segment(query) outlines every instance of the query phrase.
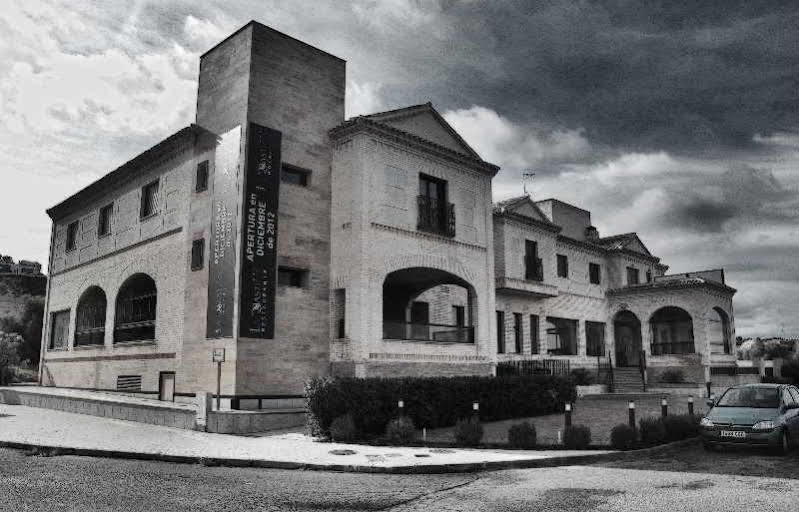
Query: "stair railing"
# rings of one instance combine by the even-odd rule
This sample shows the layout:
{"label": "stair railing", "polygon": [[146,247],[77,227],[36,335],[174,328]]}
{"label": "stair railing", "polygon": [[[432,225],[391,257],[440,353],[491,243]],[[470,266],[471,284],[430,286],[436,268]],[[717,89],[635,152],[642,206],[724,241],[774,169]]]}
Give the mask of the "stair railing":
{"label": "stair railing", "polygon": [[612,360],[610,353],[607,354],[608,362],[608,389],[610,393],[614,392],[615,383],[614,382],[614,376]]}
{"label": "stair railing", "polygon": [[639,369],[641,376],[643,387],[643,391],[645,392],[647,391],[646,372],[646,353],[642,350],[639,357]]}

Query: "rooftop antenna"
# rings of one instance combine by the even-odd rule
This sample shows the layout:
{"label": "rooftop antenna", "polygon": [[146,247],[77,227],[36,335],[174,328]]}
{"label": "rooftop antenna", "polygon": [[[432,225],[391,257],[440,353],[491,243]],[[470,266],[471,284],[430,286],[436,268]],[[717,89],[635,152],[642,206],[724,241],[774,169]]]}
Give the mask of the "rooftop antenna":
{"label": "rooftop antenna", "polygon": [[535,173],[528,169],[522,173],[524,194],[529,196],[529,193],[527,189],[527,182],[532,180],[535,175]]}

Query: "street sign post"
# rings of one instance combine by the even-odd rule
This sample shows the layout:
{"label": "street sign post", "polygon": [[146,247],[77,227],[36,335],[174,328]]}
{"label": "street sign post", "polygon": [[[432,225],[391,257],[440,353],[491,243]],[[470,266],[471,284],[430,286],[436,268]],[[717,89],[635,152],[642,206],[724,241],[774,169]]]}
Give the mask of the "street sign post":
{"label": "street sign post", "polygon": [[212,352],[212,362],[217,363],[217,377],[216,410],[218,411],[220,410],[221,388],[221,374],[222,364],[225,360],[225,348],[214,348]]}

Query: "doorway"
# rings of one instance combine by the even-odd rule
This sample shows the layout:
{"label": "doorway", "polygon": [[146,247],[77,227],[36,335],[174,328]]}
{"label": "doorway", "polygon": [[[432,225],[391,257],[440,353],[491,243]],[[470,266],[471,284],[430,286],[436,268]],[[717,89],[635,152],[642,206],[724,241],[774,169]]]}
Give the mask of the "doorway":
{"label": "doorway", "polygon": [[175,394],[175,372],[159,372],[159,400],[174,402]]}
{"label": "doorway", "polygon": [[626,310],[618,313],[614,319],[614,339],[616,362],[616,367],[636,367],[640,364],[642,347],[641,326],[640,320],[631,312]]}

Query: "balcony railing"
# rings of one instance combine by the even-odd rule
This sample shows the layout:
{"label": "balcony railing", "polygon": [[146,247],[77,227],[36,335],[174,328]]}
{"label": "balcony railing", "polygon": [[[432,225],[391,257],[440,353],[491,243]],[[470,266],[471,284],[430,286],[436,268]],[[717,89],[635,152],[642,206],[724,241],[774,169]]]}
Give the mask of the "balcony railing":
{"label": "balcony railing", "polygon": [[384,339],[445,342],[464,343],[474,343],[474,328],[471,326],[463,326],[439,324],[429,324],[398,322],[384,322],[383,330],[384,332]]}
{"label": "balcony railing", "polygon": [[678,355],[685,354],[691,354],[695,353],[694,342],[692,341],[687,341],[683,342],[652,343],[650,347],[650,354],[654,356],[666,355],[670,355],[674,354]]}
{"label": "balcony railing", "polygon": [[544,280],[543,266],[542,259],[535,257],[537,258],[532,258],[526,261],[525,276],[525,280],[539,281],[539,282]]}
{"label": "balcony railing", "polygon": [[157,299],[156,294],[152,293],[120,300],[117,305],[114,338],[115,342],[150,340],[155,339],[155,324]]}
{"label": "balcony railing", "polygon": [[444,202],[428,196],[418,195],[418,211],[419,209],[417,229],[449,237],[454,237],[456,224],[455,219],[455,212],[453,204]]}

